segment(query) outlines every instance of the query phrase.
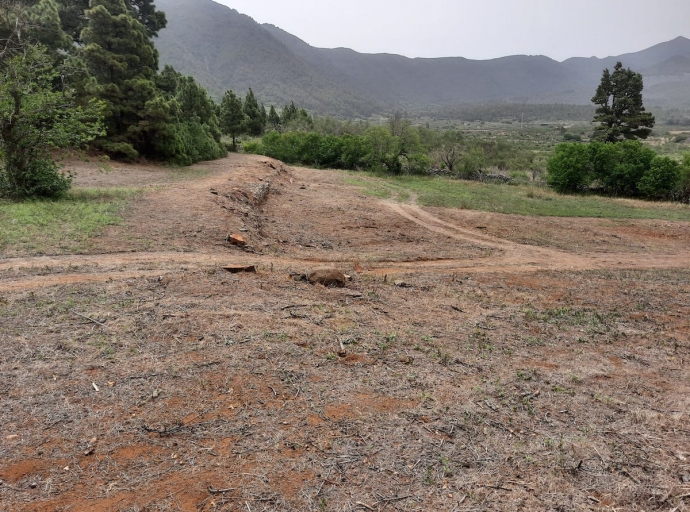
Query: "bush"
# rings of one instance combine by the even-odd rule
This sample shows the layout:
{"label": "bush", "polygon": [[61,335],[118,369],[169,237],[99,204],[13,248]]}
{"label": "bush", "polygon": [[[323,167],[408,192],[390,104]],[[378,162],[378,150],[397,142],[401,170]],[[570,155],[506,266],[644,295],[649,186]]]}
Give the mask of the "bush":
{"label": "bush", "polygon": [[64,195],[71,188],[72,176],[59,171],[57,164],[49,159],[34,159],[29,162],[24,173],[18,175],[10,173],[0,169],[0,196],[5,196],[19,198],[29,197],[46,198],[57,198]]}
{"label": "bush", "polygon": [[249,154],[256,154],[265,155],[265,152],[262,143],[257,141],[250,141],[252,142],[247,142],[242,145],[242,152]]}
{"label": "bush", "polygon": [[672,197],[680,179],[681,167],[678,162],[668,157],[656,157],[653,161],[649,169],[645,172],[638,185],[639,190],[647,197],[657,199],[667,199]]}
{"label": "bush", "polygon": [[639,141],[626,141],[618,143],[593,142],[589,146],[591,154],[591,162],[593,167],[594,179],[598,180],[606,193],[621,196],[635,196],[640,195],[638,184],[647,171],[651,168],[652,163],[657,154],[650,148],[643,146]]}
{"label": "bush", "polygon": [[566,142],[581,142],[582,138],[581,134],[578,134],[567,132],[563,135],[563,140]]}
{"label": "bush", "polygon": [[548,161],[547,166],[548,174],[547,181],[550,186],[560,193],[577,192],[587,189],[592,181],[593,177],[593,166],[591,160],[591,153],[588,147],[584,145],[575,143],[563,143],[556,146],[554,156]]}
{"label": "bush", "polygon": [[683,158],[682,165],[680,166],[678,180],[673,194],[675,199],[685,203],[690,203],[690,153],[686,153]]}
{"label": "bush", "polygon": [[122,141],[116,141],[105,139],[100,139],[93,143],[94,147],[106,153],[110,156],[117,160],[126,161],[133,161],[139,157],[139,152],[135,149],[131,143]]}

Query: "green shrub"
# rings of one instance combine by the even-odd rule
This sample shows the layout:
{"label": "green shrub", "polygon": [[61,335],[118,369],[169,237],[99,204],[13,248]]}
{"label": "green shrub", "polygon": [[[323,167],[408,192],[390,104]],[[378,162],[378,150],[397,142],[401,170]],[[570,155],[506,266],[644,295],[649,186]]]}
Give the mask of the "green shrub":
{"label": "green shrub", "polygon": [[636,196],[640,194],[638,187],[640,180],[651,167],[653,161],[656,157],[656,153],[652,149],[642,145],[639,141],[626,141],[618,143],[593,142],[589,146],[591,162],[593,167],[594,179],[598,180],[605,192],[609,194],[623,196]]}
{"label": "green shrub", "polygon": [[645,172],[638,185],[639,190],[647,197],[657,199],[667,199],[672,197],[677,187],[681,174],[681,167],[678,162],[668,157],[656,157],[653,161],[649,169]]}
{"label": "green shrub", "polygon": [[242,152],[249,154],[257,154],[264,155],[265,153],[262,143],[258,141],[251,141],[242,144]]}
{"label": "green shrub", "polygon": [[563,135],[563,140],[566,142],[581,142],[582,138],[581,134],[578,134],[567,132]]}
{"label": "green shrub", "polygon": [[135,150],[132,144],[128,142],[105,139],[100,139],[93,143],[94,147],[103,151],[116,160],[127,161],[132,161],[139,157],[139,152]]}
{"label": "green shrub", "polygon": [[690,153],[686,153],[683,157],[682,165],[680,166],[678,180],[673,195],[678,200],[685,203],[690,203]]}
{"label": "green shrub", "polygon": [[20,174],[7,172],[0,168],[0,196],[17,197],[58,198],[64,195],[71,188],[72,175],[60,172],[58,165],[50,159],[42,158],[37,158],[29,162],[24,172]]}
{"label": "green shrub", "polygon": [[587,189],[592,182],[593,174],[593,168],[591,160],[591,154],[588,146],[575,143],[562,143],[556,146],[554,156],[548,161],[547,166],[548,174],[547,181],[550,186],[560,193],[578,192]]}

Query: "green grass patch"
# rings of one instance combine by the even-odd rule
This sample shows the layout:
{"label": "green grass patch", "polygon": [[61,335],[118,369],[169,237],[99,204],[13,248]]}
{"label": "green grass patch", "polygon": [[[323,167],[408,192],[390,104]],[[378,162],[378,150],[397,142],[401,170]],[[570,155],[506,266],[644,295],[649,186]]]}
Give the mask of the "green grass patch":
{"label": "green grass patch", "polygon": [[406,176],[384,177],[366,173],[349,173],[346,183],[363,188],[363,193],[379,197],[396,197],[400,200],[406,200],[411,196],[417,198],[417,203],[424,206],[456,208],[532,216],[584,217],[620,219],[654,219],[690,221],[690,206],[678,203],[653,202],[630,199],[622,199],[589,195],[560,195],[551,190],[532,185],[516,185],[496,184],[428,177]]}
{"label": "green grass patch", "polygon": [[114,189],[73,189],[62,199],[51,201],[30,201],[20,202],[0,201],[0,253],[4,255],[33,254],[47,254],[81,252],[87,249],[89,239],[100,232],[104,227],[122,222],[121,214],[129,199],[143,192],[138,189]]}
{"label": "green grass patch", "polygon": [[393,187],[388,183],[384,181],[380,183],[374,179],[362,178],[356,177],[353,175],[345,179],[345,183],[359,187],[360,187],[363,194],[384,199],[390,198],[393,194]]}

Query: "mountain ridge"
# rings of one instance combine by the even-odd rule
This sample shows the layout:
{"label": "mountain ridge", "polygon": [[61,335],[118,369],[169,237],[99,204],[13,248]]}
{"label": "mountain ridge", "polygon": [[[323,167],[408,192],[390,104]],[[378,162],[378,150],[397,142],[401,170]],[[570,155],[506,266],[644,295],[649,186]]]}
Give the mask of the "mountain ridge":
{"label": "mountain ridge", "polygon": [[601,58],[574,57],[560,62],[546,56],[514,55],[488,60],[474,60],[461,57],[413,58],[392,54],[366,54],[347,48],[317,48],[272,24],[261,24],[234,9],[209,0],[156,0],[158,8],[167,13],[168,25],[156,41],[161,57],[161,64],[171,64],[180,72],[194,76],[217,98],[228,88],[243,93],[251,86],[261,100],[279,107],[293,100],[315,113],[364,117],[397,109],[413,110],[473,103],[507,102],[588,104],[605,67],[611,68],[618,60],[639,72],[648,72],[653,79],[645,93],[645,100],[669,104],[690,103],[685,87],[690,81],[686,59],[690,60],[690,39],[679,37],[638,52]]}

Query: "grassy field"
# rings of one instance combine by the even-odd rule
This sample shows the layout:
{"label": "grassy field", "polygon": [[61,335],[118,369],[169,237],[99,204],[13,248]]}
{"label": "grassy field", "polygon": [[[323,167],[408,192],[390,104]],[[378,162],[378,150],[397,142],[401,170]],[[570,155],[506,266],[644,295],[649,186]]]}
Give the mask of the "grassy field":
{"label": "grassy field", "polygon": [[572,196],[558,194],[548,189],[527,185],[516,185],[494,184],[436,178],[407,176],[399,177],[381,177],[363,173],[350,173],[346,182],[362,188],[364,193],[372,196],[407,201],[411,195],[416,197],[418,203],[424,206],[458,208],[510,214],[537,216],[578,217],[633,219],[657,219],[690,221],[690,206],[677,203],[652,202],[628,199],[620,199],[590,195]]}
{"label": "grassy field", "polygon": [[66,252],[81,252],[87,247],[88,239],[97,233],[106,226],[116,224],[121,221],[120,215],[128,200],[142,192],[138,189],[121,188],[117,189],[74,189],[64,198],[54,201],[31,201],[18,203],[0,200],[0,254],[5,254],[10,246],[15,251],[31,254],[50,254]]}

